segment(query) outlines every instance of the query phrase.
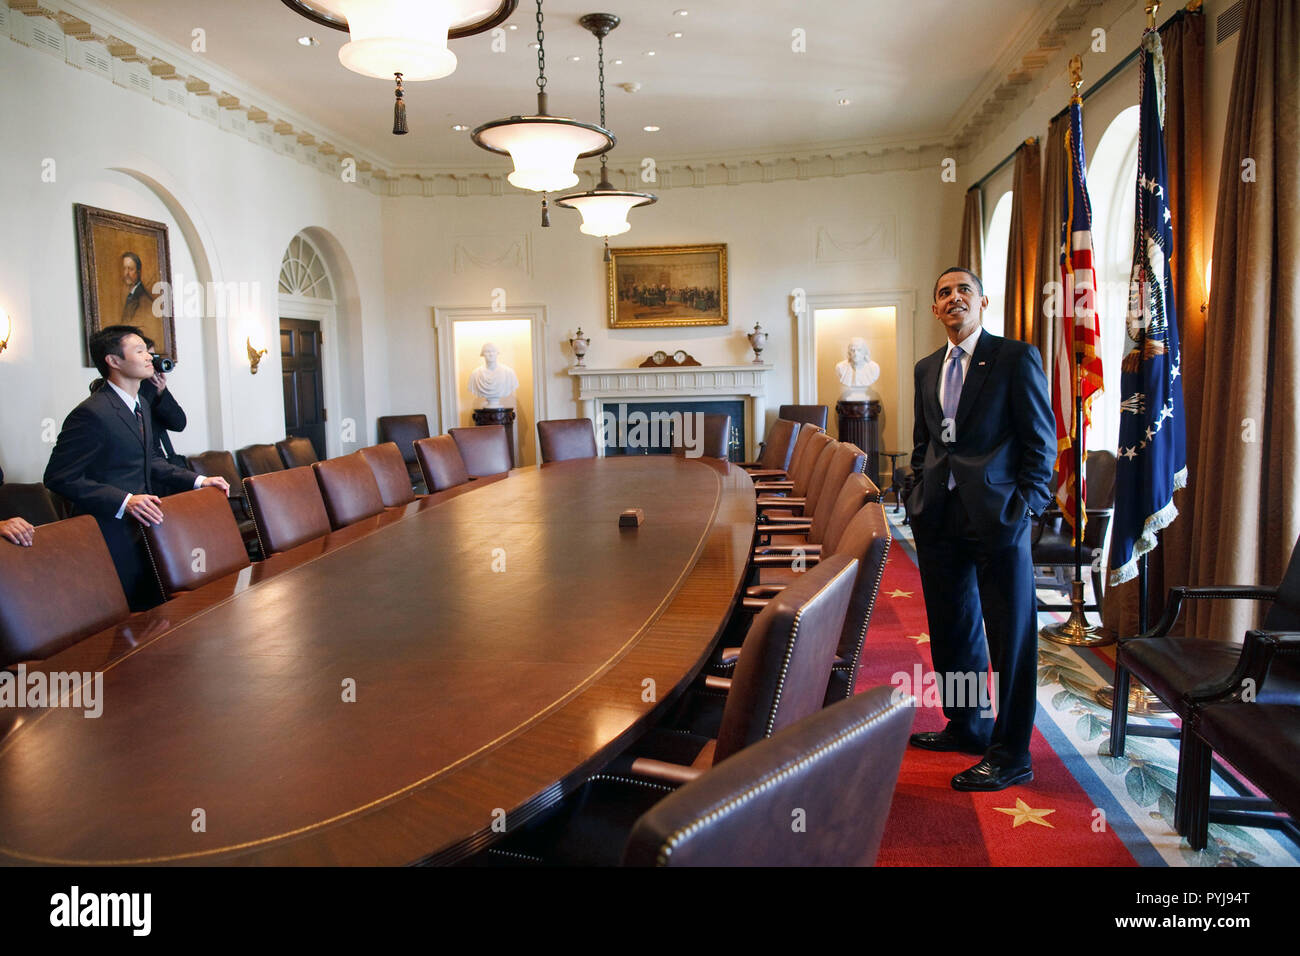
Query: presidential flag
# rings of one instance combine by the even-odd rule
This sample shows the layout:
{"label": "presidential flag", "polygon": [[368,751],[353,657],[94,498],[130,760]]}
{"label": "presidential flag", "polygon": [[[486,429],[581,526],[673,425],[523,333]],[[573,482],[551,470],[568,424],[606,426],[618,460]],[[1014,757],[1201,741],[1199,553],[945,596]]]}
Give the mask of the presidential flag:
{"label": "presidential flag", "polygon": [[[1056,499],[1066,521],[1074,528],[1078,511],[1075,495],[1076,442],[1086,456],[1085,434],[1091,422],[1091,406],[1095,395],[1103,390],[1099,318],[1095,310],[1096,288],[1091,226],[1091,209],[1085,181],[1086,164],[1082,133],[1081,97],[1076,93],[1070,102],[1066,153],[1067,179],[1060,251],[1060,263],[1063,288],[1061,329],[1058,335],[1054,366],[1053,408],[1056,425],[1057,447],[1057,478]],[[1084,434],[1075,435],[1076,397],[1082,391]],[[1078,515],[1078,535],[1082,536],[1086,515]],[[1076,356],[1082,373],[1075,368]]]}
{"label": "presidential flag", "polygon": [[1186,485],[1187,477],[1179,344],[1174,292],[1169,265],[1173,247],[1172,227],[1167,192],[1167,167],[1164,140],[1164,64],[1159,32],[1149,29],[1144,33],[1140,51],[1141,97],[1134,253],[1126,327],[1130,347],[1121,366],[1121,414],[1117,456],[1116,497],[1110,558],[1110,584],[1118,584],[1137,576],[1137,558],[1157,546],[1156,534],[1178,516],[1172,493]]}

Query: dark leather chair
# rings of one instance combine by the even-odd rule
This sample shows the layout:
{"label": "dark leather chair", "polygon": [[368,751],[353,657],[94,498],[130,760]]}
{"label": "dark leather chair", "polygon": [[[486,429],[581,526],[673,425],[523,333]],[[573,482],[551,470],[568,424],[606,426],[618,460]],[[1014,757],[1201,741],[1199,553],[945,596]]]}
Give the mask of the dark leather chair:
{"label": "dark leather chair", "polygon": [[418,464],[429,493],[441,492],[468,483],[471,479],[460,453],[459,447],[451,435],[420,439],[415,442]]}
{"label": "dark leather chair", "polygon": [[780,405],[778,414],[780,418],[803,423],[816,425],[823,430],[827,427],[828,415],[828,405]]}
{"label": "dark leather chair", "polygon": [[235,457],[240,473],[244,478],[277,472],[284,470],[284,466],[275,444],[255,444],[236,450]]}
{"label": "dark leather chair", "polygon": [[[624,866],[870,866],[876,862],[914,715],[911,699],[896,700],[891,687],[878,687],[813,714],[752,745],[661,800],[636,821],[623,853]],[[794,811],[802,811],[809,824],[805,831],[792,826]]]}
{"label": "dark leather chair", "polygon": [[329,533],[332,528],[314,471],[308,466],[245,478],[244,484],[256,524],[262,553],[267,556],[287,550]]}
{"label": "dark leather chair", "polygon": [[387,442],[382,444],[361,449],[360,453],[372,472],[380,491],[383,503],[386,508],[401,507],[415,500],[416,496],[412,488],[410,477],[400,451],[395,443]]}
{"label": "dark leather chair", "polygon": [[222,450],[212,450],[186,457],[190,470],[206,476],[220,476],[226,479],[229,486],[228,505],[235,519],[247,551],[253,557],[261,557],[257,537],[256,529],[244,490],[242,479],[236,465],[234,456],[230,452]]}
{"label": "dark leather chair", "polygon": [[[1193,714],[1192,733],[1185,737],[1183,746],[1199,750],[1191,762],[1199,771],[1196,779],[1189,781],[1188,840],[1192,850],[1203,850],[1208,842],[1208,826],[1211,821],[1241,826],[1259,826],[1282,830],[1294,841],[1300,842],[1300,711],[1300,706],[1241,702],[1206,705]],[[1211,769],[1215,752],[1268,796],[1267,800],[1210,797]],[[1279,645],[1273,653],[1300,656],[1300,634],[1270,635]],[[1244,802],[1250,809],[1230,811],[1216,806],[1230,801],[1237,806]],[[1251,632],[1248,641],[1264,639],[1260,632]],[[1290,819],[1275,815],[1277,810],[1286,811]]]}
{"label": "dark leather chair", "polygon": [[797,521],[815,517],[823,500],[833,503],[845,480],[852,474],[863,473],[866,461],[866,455],[852,443],[833,442],[825,447],[815,467],[805,497],[761,495],[756,499],[756,505],[766,521],[780,522],[791,519]]}
{"label": "dark leather chair", "polygon": [[[1109,753],[1122,757],[1127,734],[1177,738],[1180,732],[1172,727],[1139,725],[1129,726],[1127,706],[1131,678],[1139,681],[1172,710],[1185,726],[1194,721],[1199,707],[1238,700],[1246,687],[1259,703],[1300,705],[1300,654],[1276,653],[1276,642],[1248,639],[1243,643],[1202,638],[1169,636],[1186,599],[1243,599],[1273,602],[1262,623],[1262,632],[1300,632],[1300,540],[1296,543],[1282,581],[1278,587],[1246,586],[1171,587],[1165,611],[1157,625],[1142,635],[1120,640],[1117,646]],[[1185,745],[1180,747],[1175,816],[1176,830],[1187,835],[1191,821],[1188,782],[1200,780],[1205,769],[1196,764],[1202,751]]]}
{"label": "dark leather chair", "polygon": [[729,460],[731,431],[731,415],[725,414],[703,413],[691,427],[693,448],[688,450],[685,446],[685,428],[678,430],[674,421],[672,452],[678,456],[686,456],[688,451],[696,453],[695,457],[707,457],[725,460]]}
{"label": "dark leather chair", "polygon": [[593,424],[588,418],[538,421],[537,426],[542,464],[558,461],[597,458],[597,449]]}
{"label": "dark leather chair", "polygon": [[[750,475],[754,479],[756,494],[761,497],[765,495],[788,495],[794,497],[804,497],[821,456],[825,449],[836,441],[822,431],[814,430],[810,426],[803,427],[793,455],[788,475],[784,478],[771,477],[761,472],[751,471]],[[805,433],[808,438],[807,442],[803,441]]]}
{"label": "dark leather chair", "polygon": [[313,464],[311,468],[315,472],[331,527],[336,530],[384,511],[384,503],[379,487],[369,466],[359,451],[348,455]]}
{"label": "dark leather chair", "polygon": [[483,478],[507,473],[511,467],[511,454],[508,437],[504,425],[488,425],[484,426],[453,428],[448,432],[455,442],[466,470],[471,478]]}
{"label": "dark leather chair", "polygon": [[824,429],[814,425],[796,423],[798,430],[790,460],[784,469],[770,469],[750,468],[746,469],[755,482],[763,481],[771,482],[792,480],[795,473],[799,468],[804,467],[806,457],[810,454],[810,449],[815,443],[814,436],[824,433]]}
{"label": "dark leather chair", "polygon": [[33,526],[39,526],[61,520],[53,498],[42,483],[7,483],[0,486],[0,521],[20,516]]}
{"label": "dark leather chair", "polygon": [[414,448],[414,441],[430,437],[427,416],[422,414],[383,416],[378,419],[377,426],[378,440],[380,444],[391,442],[396,444],[403,457],[412,485],[417,484],[421,478]]}
{"label": "dark leather chair", "polygon": [[759,459],[754,462],[741,463],[742,468],[773,473],[782,473],[788,468],[796,445],[800,427],[799,423],[778,418],[769,430],[760,450]]}
{"label": "dark leather chair", "polygon": [[304,437],[290,437],[276,443],[275,447],[286,469],[309,466],[320,460],[310,440]]}
{"label": "dark leather chair", "polygon": [[[1106,451],[1089,452],[1085,466],[1086,488],[1085,512],[1086,516],[1082,555],[1085,572],[1091,574],[1095,603],[1085,605],[1085,610],[1099,611],[1104,592],[1101,562],[1094,562],[1094,555],[1104,547],[1113,513],[1115,499],[1116,459],[1113,453]],[[1064,589],[1072,582],[1075,557],[1072,528],[1064,521],[1060,509],[1052,505],[1040,517],[1032,544],[1032,561],[1035,567],[1051,567],[1055,586]],[[1039,610],[1070,610],[1070,603],[1047,604],[1039,600]]]}
{"label": "dark leather chair", "polygon": [[224,494],[217,488],[205,487],[159,499],[165,520],[160,525],[144,525],[144,535],[149,555],[164,598],[169,600],[175,593],[190,591],[248,566],[250,562],[240,531]]}
{"label": "dark leather chair", "polygon": [[41,526],[30,547],[17,547],[1,541],[0,554],[0,667],[45,658],[127,618],[130,613],[121,584],[96,520],[87,514]]}

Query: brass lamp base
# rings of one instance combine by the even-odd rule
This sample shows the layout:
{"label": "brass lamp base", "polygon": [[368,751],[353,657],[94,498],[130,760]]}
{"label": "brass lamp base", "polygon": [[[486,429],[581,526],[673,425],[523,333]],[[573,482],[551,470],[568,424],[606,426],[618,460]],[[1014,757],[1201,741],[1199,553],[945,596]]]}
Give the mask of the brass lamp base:
{"label": "brass lamp base", "polygon": [[1071,609],[1070,617],[1063,623],[1042,627],[1038,633],[1041,638],[1060,644],[1074,646],[1098,647],[1112,644],[1116,641],[1113,635],[1103,634],[1099,628],[1089,625],[1083,610],[1083,582],[1075,580],[1072,584]]}

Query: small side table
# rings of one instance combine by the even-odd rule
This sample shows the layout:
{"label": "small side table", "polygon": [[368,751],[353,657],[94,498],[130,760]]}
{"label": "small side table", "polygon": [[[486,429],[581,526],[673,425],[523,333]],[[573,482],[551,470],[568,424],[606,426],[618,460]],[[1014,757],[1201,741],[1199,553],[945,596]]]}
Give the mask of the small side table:
{"label": "small side table", "polygon": [[896,497],[894,513],[899,512],[901,505],[901,494],[902,488],[897,481],[894,474],[897,468],[897,460],[910,454],[909,452],[896,452],[882,451],[881,454],[890,459],[890,468],[889,472],[890,480],[890,484],[884,493],[894,492]]}

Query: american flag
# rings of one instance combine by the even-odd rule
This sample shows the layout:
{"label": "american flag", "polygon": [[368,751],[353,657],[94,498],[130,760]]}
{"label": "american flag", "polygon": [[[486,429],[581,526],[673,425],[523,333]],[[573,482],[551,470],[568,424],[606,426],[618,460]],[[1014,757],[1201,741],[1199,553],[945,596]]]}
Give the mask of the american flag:
{"label": "american flag", "polygon": [[1164,108],[1164,67],[1161,41],[1157,30],[1145,31],[1140,50],[1141,97],[1134,250],[1127,329],[1129,349],[1121,365],[1121,416],[1118,442],[1115,509],[1109,566],[1111,585],[1137,576],[1137,558],[1157,546],[1156,534],[1178,516],[1172,493],[1186,485],[1187,474],[1177,315],[1170,265],[1173,248],[1173,232],[1167,192],[1167,166],[1163,130]]}
{"label": "american flag", "polygon": [[[1099,318],[1095,310],[1096,287],[1091,226],[1091,209],[1085,181],[1086,162],[1082,133],[1081,97],[1077,93],[1070,102],[1066,149],[1067,180],[1060,250],[1060,266],[1064,292],[1061,325],[1054,362],[1053,409],[1056,421],[1058,482],[1055,496],[1066,521],[1082,535],[1087,515],[1078,515],[1074,484],[1076,440],[1086,455],[1086,432],[1091,422],[1091,406],[1094,396],[1103,390]],[[1082,387],[1084,435],[1075,435],[1076,387]],[[1082,372],[1081,383],[1075,368],[1076,351],[1080,354]]]}

